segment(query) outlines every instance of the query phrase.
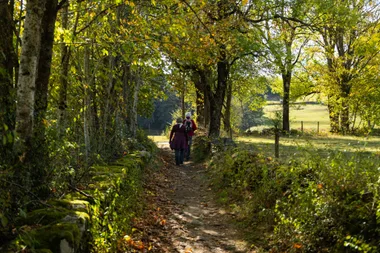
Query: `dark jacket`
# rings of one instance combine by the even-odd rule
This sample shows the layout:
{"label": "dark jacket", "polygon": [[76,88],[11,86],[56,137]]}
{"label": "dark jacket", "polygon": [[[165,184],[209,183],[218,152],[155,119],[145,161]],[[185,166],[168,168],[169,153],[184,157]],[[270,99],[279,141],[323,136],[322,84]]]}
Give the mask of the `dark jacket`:
{"label": "dark jacket", "polygon": [[171,131],[170,134],[170,139],[171,145],[170,145],[172,149],[185,149],[187,146],[188,139],[187,135],[185,131],[185,126],[181,123],[182,124],[177,124],[173,126]]}

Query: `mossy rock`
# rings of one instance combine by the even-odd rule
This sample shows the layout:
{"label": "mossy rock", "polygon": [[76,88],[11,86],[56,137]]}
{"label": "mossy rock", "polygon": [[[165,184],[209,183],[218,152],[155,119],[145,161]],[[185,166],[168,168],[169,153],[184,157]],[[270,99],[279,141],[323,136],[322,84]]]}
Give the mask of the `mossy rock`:
{"label": "mossy rock", "polygon": [[61,207],[72,210],[80,211],[88,213],[89,211],[89,207],[90,205],[88,201],[76,199],[71,200],[67,199],[63,199],[59,200],[53,199],[55,200],[50,200],[48,203],[55,206]]}
{"label": "mossy rock", "polygon": [[76,224],[66,223],[58,223],[52,225],[44,226],[36,229],[28,230],[21,232],[17,239],[13,241],[10,250],[19,250],[23,248],[33,250],[36,252],[42,252],[46,253],[55,252],[61,252],[61,246],[63,243],[66,247],[68,246],[74,249],[80,248],[79,247],[81,239],[81,234]]}
{"label": "mossy rock", "polygon": [[26,217],[24,217],[17,219],[16,224],[17,225],[33,225],[38,224],[43,225],[47,225],[58,222],[66,216],[75,212],[71,210],[67,210],[66,208],[58,207],[54,207],[56,208],[52,208],[38,209],[33,211],[29,213],[27,213]]}
{"label": "mossy rock", "polygon": [[70,210],[61,207],[58,207],[54,208],[38,209],[28,213],[26,217],[20,218],[17,220],[17,224],[20,225],[30,225],[28,226],[40,224],[41,225],[49,225],[61,222],[66,217],[77,217],[84,222],[89,219],[89,215],[85,212]]}

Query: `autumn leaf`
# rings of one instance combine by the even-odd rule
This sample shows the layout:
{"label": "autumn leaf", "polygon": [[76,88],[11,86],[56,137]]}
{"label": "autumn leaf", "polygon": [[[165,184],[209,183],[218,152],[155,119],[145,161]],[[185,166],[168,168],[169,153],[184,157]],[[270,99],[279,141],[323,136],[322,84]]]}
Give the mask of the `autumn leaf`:
{"label": "autumn leaf", "polygon": [[298,243],[295,243],[293,246],[293,248],[299,249],[302,248],[302,245]]}

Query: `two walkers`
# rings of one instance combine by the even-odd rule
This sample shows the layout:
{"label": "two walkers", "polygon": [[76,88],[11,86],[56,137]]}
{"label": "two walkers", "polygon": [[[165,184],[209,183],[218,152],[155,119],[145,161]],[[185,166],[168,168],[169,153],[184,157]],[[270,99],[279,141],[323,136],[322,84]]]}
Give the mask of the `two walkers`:
{"label": "two walkers", "polygon": [[175,150],[175,157],[176,165],[183,164],[185,158],[189,161],[191,151],[192,139],[194,135],[194,131],[198,128],[197,127],[193,119],[191,119],[191,113],[187,111],[186,115],[186,119],[182,121],[182,118],[177,118],[176,123],[172,128],[169,140],[170,148]]}

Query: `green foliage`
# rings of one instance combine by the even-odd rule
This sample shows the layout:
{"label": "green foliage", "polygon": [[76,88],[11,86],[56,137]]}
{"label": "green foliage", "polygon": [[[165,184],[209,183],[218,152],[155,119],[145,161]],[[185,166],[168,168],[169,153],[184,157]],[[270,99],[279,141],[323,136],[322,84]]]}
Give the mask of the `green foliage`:
{"label": "green foliage", "polygon": [[130,155],[117,162],[124,166],[119,166],[121,173],[117,176],[111,179],[111,182],[106,185],[105,190],[99,190],[97,187],[94,192],[95,203],[91,207],[91,221],[92,249],[93,252],[117,252],[117,241],[126,233],[131,231],[131,221],[141,209],[141,205],[139,199],[142,189],[141,178],[143,174],[143,163],[138,161],[135,155]]}
{"label": "green foliage", "polygon": [[380,214],[380,179],[379,175],[380,157],[366,153],[360,153],[330,152],[327,158],[320,156],[310,147],[298,151],[296,156],[290,158],[286,164],[282,164],[252,150],[252,146],[248,149],[237,148],[214,154],[209,165],[209,171],[216,189],[220,189],[222,203],[234,203],[230,205],[247,224],[255,224],[254,230],[260,229],[265,223],[265,228],[258,240],[269,242],[262,247],[269,247],[273,250],[283,252],[297,252],[301,250],[305,252],[344,252],[348,250],[362,252],[377,252],[379,243],[380,231],[378,227]]}
{"label": "green foliage", "polygon": [[[129,151],[133,147],[135,151],[125,155],[124,157],[118,160],[112,168],[108,166],[99,166],[94,173],[96,176],[105,175],[104,179],[99,181],[95,187],[93,192],[94,202],[91,206],[91,226],[90,230],[91,236],[92,252],[117,252],[117,243],[126,233],[130,233],[132,229],[132,219],[138,215],[141,211],[142,203],[140,199],[142,191],[142,178],[144,174],[144,167],[151,162],[154,154],[157,148],[152,140],[147,138],[143,131],[138,131],[136,140],[128,142]],[[112,173],[106,172],[111,170]]]}
{"label": "green foliage", "polygon": [[357,154],[353,155],[337,152],[330,155],[327,159],[319,157],[314,153],[310,154],[305,153],[301,161],[293,161],[290,167],[291,173],[302,177],[301,181],[293,180],[288,190],[287,199],[279,200],[276,207],[277,218],[276,238],[281,241],[282,246],[289,249],[296,243],[301,243],[308,252],[320,252],[326,247],[336,251],[344,251],[345,247],[350,247],[359,251],[368,252],[376,252],[380,233],[377,214],[380,201],[378,193],[380,189],[378,171],[380,160],[377,156]]}
{"label": "green foliage", "polygon": [[192,150],[192,156],[194,161],[197,162],[203,162],[210,157],[211,157],[211,143],[208,137],[203,135],[202,135],[195,136],[197,137],[193,139]]}
{"label": "green foliage", "polygon": [[240,216],[250,217],[248,223],[257,222],[265,220],[269,224],[273,223],[274,215],[273,211],[276,201],[281,194],[281,189],[283,185],[279,172],[282,171],[281,166],[270,157],[265,156],[252,150],[246,149],[230,149],[224,152],[215,153],[209,164],[209,170],[214,181],[213,184],[219,189],[227,189],[229,198],[240,205]]}

